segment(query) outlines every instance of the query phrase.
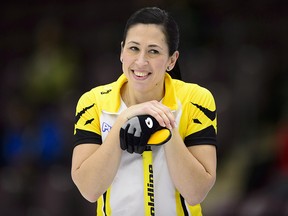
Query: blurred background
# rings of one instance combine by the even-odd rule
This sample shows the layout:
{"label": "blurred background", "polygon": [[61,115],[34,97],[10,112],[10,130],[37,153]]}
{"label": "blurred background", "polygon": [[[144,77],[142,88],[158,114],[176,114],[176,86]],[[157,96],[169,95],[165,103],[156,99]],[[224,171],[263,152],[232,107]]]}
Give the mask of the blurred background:
{"label": "blurred background", "polygon": [[216,184],[203,203],[204,216],[251,216],[288,215],[288,42],[288,9],[286,1],[270,0],[231,1],[199,0],[154,0],[91,1],[62,0],[22,1],[3,1],[0,11],[0,66],[1,88],[0,136],[1,140],[0,153],[0,216],[59,216],[67,215],[74,216],[95,215],[95,205],[84,200],[72,182],[70,175],[71,156],[73,148],[73,132],[75,107],[80,95],[98,85],[114,81],[122,73],[119,59],[120,45],[125,24],[131,13],[143,6],[159,6],[171,12],[179,25],[181,34],[180,49],[180,64],[184,81],[197,83],[211,90],[216,100],[218,112],[218,175]]}

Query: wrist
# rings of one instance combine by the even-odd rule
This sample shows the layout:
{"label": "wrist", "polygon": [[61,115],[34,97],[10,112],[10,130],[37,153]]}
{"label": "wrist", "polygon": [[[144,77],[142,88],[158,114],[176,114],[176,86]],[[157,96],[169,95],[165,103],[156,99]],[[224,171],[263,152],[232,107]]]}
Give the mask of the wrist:
{"label": "wrist", "polygon": [[128,112],[123,112],[118,116],[117,121],[119,121],[121,124],[122,125],[127,122],[127,121],[133,117],[134,116],[130,116]]}

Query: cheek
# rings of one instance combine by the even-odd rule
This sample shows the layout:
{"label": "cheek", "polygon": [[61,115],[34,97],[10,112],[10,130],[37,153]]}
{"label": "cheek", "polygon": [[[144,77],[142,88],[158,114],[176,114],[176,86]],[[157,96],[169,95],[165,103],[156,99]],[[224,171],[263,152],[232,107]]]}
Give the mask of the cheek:
{"label": "cheek", "polygon": [[164,72],[162,73],[166,72],[166,61],[162,60],[164,61],[157,61],[154,63],[154,67],[156,70],[157,71],[160,73]]}
{"label": "cheek", "polygon": [[153,70],[155,73],[154,72],[155,76],[155,80],[158,84],[158,82],[162,82],[164,78],[163,77],[165,76],[166,70],[166,62],[164,61],[158,61],[158,62],[154,64],[154,66]]}
{"label": "cheek", "polygon": [[123,59],[122,64],[123,65],[128,66],[132,64],[133,60],[133,58],[130,58],[132,57],[126,54],[123,54],[122,57],[122,61]]}

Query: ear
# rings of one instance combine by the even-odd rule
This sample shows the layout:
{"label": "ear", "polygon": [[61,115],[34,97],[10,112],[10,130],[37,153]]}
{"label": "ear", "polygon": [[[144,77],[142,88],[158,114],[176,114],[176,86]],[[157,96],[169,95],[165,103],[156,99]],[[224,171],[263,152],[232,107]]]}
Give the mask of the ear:
{"label": "ear", "polygon": [[167,68],[169,67],[169,70],[172,70],[176,63],[179,56],[179,51],[175,51],[172,56],[168,57],[170,58],[169,61]]}
{"label": "ear", "polygon": [[122,56],[123,50],[123,46],[124,44],[122,40],[121,44],[121,48],[120,57],[120,61],[123,62],[123,57]]}

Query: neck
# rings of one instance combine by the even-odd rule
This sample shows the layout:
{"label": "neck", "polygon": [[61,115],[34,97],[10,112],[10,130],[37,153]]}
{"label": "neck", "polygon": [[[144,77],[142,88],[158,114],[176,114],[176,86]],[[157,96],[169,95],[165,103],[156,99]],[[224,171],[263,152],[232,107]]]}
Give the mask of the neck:
{"label": "neck", "polygon": [[136,91],[133,89],[129,88],[129,86],[127,82],[122,88],[121,93],[122,98],[125,103],[127,107],[129,107],[136,104],[143,103],[148,101],[155,100],[160,101],[164,96],[164,90],[157,92],[154,91],[150,92],[140,92]]}

